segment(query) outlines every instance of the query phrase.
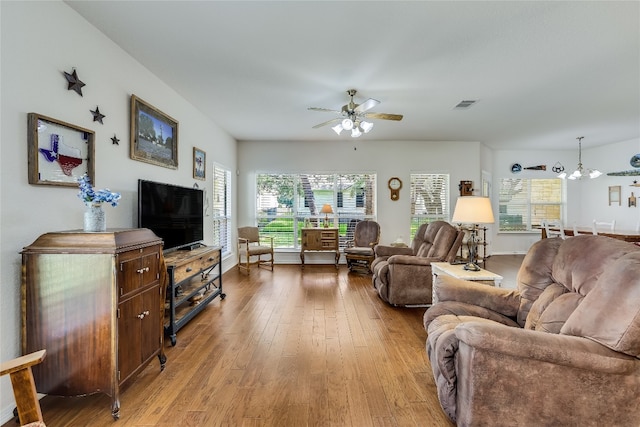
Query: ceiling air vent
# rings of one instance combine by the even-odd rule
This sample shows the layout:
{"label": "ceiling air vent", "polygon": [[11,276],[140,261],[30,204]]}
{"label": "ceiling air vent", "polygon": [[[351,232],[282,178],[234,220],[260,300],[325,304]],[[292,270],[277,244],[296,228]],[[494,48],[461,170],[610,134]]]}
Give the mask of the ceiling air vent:
{"label": "ceiling air vent", "polygon": [[453,108],[456,109],[467,109],[469,108],[477,102],[477,100],[462,100]]}

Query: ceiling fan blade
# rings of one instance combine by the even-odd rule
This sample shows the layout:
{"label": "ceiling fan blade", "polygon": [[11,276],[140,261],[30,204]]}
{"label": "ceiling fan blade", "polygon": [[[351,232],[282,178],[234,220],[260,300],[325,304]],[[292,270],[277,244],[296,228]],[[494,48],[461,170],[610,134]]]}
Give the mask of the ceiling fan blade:
{"label": "ceiling fan blade", "polygon": [[308,107],[308,110],[326,112],[341,113],[341,111],[337,110],[330,109],[324,108],[312,107]]}
{"label": "ceiling fan blade", "polygon": [[362,113],[374,107],[380,103],[379,101],[371,98],[370,98],[365,101],[357,106],[354,110],[355,113]]}
{"label": "ceiling fan blade", "polygon": [[335,118],[322,123],[316,125],[311,128],[317,128],[322,127],[333,123],[337,123],[341,121],[343,119],[337,118]]}
{"label": "ceiling fan blade", "polygon": [[363,115],[367,118],[376,119],[391,120],[398,121],[402,120],[403,116],[404,115],[395,114],[379,113],[375,113],[371,112],[373,113],[367,113]]}

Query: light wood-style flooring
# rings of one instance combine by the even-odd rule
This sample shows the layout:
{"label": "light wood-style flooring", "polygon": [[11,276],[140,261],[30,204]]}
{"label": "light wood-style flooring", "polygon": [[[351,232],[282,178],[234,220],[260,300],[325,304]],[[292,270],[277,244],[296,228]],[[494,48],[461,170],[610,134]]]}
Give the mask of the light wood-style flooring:
{"label": "light wood-style flooring", "polygon": [[[110,414],[110,398],[102,394],[76,398],[46,397],[40,402],[48,427],[67,426],[117,427],[180,426],[452,426],[440,408],[433,378],[425,350],[426,333],[421,325],[425,308],[395,308],[381,301],[371,286],[371,276],[349,273],[344,265],[338,271],[331,265],[307,265],[303,271],[299,265],[276,265],[274,273],[263,269],[251,271],[250,275],[239,274],[234,267],[222,277],[226,300],[217,299],[179,332],[176,347],[166,343],[167,365],[162,373],[156,358],[121,394],[121,418],[115,423]],[[503,284],[513,288],[522,256],[492,256],[485,267],[506,277]],[[11,420],[4,427],[17,425]]]}

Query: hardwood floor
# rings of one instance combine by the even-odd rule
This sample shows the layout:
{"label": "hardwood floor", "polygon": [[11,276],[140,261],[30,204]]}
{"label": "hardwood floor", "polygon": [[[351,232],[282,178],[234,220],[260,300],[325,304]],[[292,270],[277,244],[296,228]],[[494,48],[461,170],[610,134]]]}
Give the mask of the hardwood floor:
{"label": "hardwood floor", "polygon": [[[372,287],[370,276],[349,273],[344,265],[337,272],[332,265],[309,265],[303,270],[297,265],[276,265],[273,273],[267,270],[252,270],[250,275],[238,274],[235,268],[223,275],[223,285],[227,298],[221,302],[218,298],[179,332],[176,347],[166,343],[167,366],[161,373],[156,359],[121,393],[121,418],[115,425],[110,413],[110,398],[103,394],[74,398],[48,396],[40,401],[44,417],[48,427],[65,426],[265,426],[452,426],[440,407],[432,374],[425,350],[426,333],[422,325],[423,308],[394,308],[380,300]],[[487,263],[487,269],[503,275],[507,286],[511,286],[523,256],[492,256]],[[15,426],[14,421],[8,421],[3,427]]]}

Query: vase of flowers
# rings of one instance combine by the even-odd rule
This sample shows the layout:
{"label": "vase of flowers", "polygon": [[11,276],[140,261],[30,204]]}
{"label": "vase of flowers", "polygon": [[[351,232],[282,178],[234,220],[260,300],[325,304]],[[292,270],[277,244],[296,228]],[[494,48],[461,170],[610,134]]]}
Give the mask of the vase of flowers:
{"label": "vase of flowers", "polygon": [[90,182],[89,178],[86,174],[78,179],[80,190],[78,197],[85,203],[86,207],[84,215],[84,225],[83,230],[87,232],[102,232],[106,231],[106,214],[102,207],[103,203],[108,203],[115,207],[122,196],[118,193],[112,192],[108,189],[94,190]]}

